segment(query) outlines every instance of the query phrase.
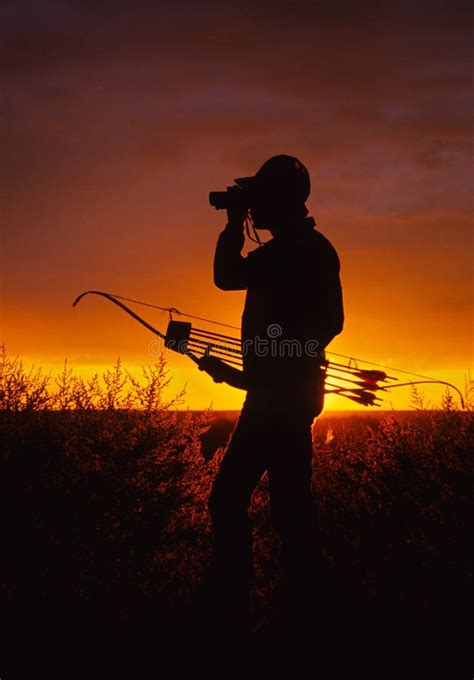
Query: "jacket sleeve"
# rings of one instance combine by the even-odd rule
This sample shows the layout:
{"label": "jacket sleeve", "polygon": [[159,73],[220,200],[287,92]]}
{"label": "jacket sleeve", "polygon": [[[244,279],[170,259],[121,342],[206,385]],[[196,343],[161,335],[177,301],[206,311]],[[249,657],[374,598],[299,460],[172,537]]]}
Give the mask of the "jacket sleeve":
{"label": "jacket sleeve", "polygon": [[231,225],[227,224],[225,228],[219,236],[215,250],[214,261],[214,283],[219,289],[228,291],[233,290],[242,290],[247,288],[248,280],[248,267],[247,258],[242,256],[241,253],[244,243],[245,237],[242,230]]}
{"label": "jacket sleeve", "polygon": [[321,314],[323,322],[319,340],[322,350],[332,341],[334,337],[342,332],[344,324],[344,319],[343,296],[340,275],[340,262],[336,250],[331,246],[327,254],[327,265],[324,269],[324,278],[320,289],[321,301]]}
{"label": "jacket sleeve", "polygon": [[291,321],[288,330],[290,336],[298,338],[304,342],[309,341],[318,343],[318,352],[324,350],[337,334],[342,332],[344,321],[343,298],[340,276],[340,265],[339,258],[335,249],[325,238],[320,244],[316,251],[309,250],[301,256],[299,263],[300,271],[295,274],[298,285],[298,294],[293,293],[293,299],[286,297],[285,302],[288,308],[292,310],[290,317]]}

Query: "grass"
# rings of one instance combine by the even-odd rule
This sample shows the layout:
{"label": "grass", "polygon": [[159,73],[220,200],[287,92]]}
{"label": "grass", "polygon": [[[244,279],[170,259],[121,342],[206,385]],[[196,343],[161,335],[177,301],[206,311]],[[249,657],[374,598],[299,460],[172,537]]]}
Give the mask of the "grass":
{"label": "grass", "polygon": [[[88,667],[98,655],[105,669],[120,668],[137,677],[148,677],[167,667],[176,678],[199,670],[208,674],[233,668],[242,655],[207,637],[206,621],[196,622],[192,597],[211,556],[211,534],[206,500],[224,450],[204,457],[200,446],[213,422],[213,413],[177,412],[185,397],[181,391],[171,402],[162,398],[169,379],[164,360],[144,369],[141,380],[123,370],[120,362],[86,383],[67,367],[53,381],[37,370],[26,372],[18,358],[9,358],[4,349],[0,361],[0,450],[2,465],[3,559],[1,569],[1,592],[8,629],[2,677],[24,676],[31,657],[51,675],[67,677]],[[315,617],[316,637],[309,642],[314,670],[389,673],[463,672],[468,669],[466,628],[470,613],[465,594],[472,574],[467,558],[471,537],[468,519],[473,515],[470,497],[473,414],[469,393],[466,410],[459,410],[448,392],[438,410],[424,410],[420,393],[413,392],[415,410],[408,418],[395,412],[359,421],[322,419],[314,428],[314,499],[320,521],[325,599]],[[253,647],[264,664],[272,657],[277,666],[279,642],[269,625],[269,611],[279,581],[278,562],[279,541],[270,524],[265,476],[251,501],[258,585],[253,607]]]}

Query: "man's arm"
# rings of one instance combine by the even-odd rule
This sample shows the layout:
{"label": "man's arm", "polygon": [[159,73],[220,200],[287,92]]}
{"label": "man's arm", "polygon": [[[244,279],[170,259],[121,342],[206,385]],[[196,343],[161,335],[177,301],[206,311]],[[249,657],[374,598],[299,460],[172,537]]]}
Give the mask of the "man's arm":
{"label": "man's arm", "polygon": [[327,282],[327,291],[325,315],[326,315],[325,331],[320,340],[322,350],[332,341],[334,337],[342,332],[344,324],[344,313],[342,287],[340,277],[340,263],[335,249],[333,252],[333,262]]}
{"label": "man's arm", "polygon": [[247,288],[247,259],[240,254],[243,247],[245,239],[242,226],[237,224],[228,223],[219,236],[216,247],[214,258],[214,282],[216,286],[222,290],[241,290]]}
{"label": "man's arm", "polygon": [[[247,259],[241,255],[245,240],[244,231],[244,223],[247,216],[247,208],[235,200],[227,209],[227,215],[228,221],[226,226],[219,236],[214,257],[214,284],[222,290],[241,290],[247,288]],[[236,186],[226,187],[230,194],[240,195],[240,191]]]}
{"label": "man's arm", "polygon": [[322,282],[322,289],[320,292],[322,305],[320,310],[322,314],[324,330],[320,334],[320,349],[323,350],[332,341],[334,337],[342,332],[344,324],[344,313],[342,287],[340,277],[340,262],[336,251],[331,244],[327,251],[326,260],[325,275]]}
{"label": "man's arm", "polygon": [[293,304],[293,319],[289,333],[303,341],[318,341],[318,351],[324,350],[337,334],[342,332],[344,321],[343,296],[340,275],[340,263],[336,250],[321,234],[319,247],[316,252],[308,250],[302,257],[299,264],[300,268],[299,291]]}

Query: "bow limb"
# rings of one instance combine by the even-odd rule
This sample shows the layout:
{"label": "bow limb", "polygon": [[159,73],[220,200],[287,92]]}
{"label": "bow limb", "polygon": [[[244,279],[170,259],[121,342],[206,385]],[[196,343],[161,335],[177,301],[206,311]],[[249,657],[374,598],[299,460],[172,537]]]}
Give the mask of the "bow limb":
{"label": "bow limb", "polygon": [[423,380],[421,381],[417,381],[404,383],[400,383],[393,385],[381,386],[377,389],[384,391],[388,391],[393,389],[397,387],[403,387],[415,385],[420,384],[429,384],[427,383],[435,384],[444,385],[450,388],[456,392],[459,398],[461,406],[464,410],[465,404],[463,396],[460,390],[454,385],[448,382],[440,380]]}
{"label": "bow limb", "polygon": [[75,307],[81,299],[87,295],[92,294],[104,297],[112,302],[119,307],[139,323],[160,338],[165,339],[165,335],[159,331],[141,317],[127,306],[110,294],[102,291],[91,290],[83,293],[78,296],[73,303]]}

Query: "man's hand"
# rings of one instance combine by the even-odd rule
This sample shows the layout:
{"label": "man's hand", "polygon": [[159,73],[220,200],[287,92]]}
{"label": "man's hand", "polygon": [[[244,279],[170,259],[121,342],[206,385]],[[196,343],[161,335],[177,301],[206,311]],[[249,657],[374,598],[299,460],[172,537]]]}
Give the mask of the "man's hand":
{"label": "man's hand", "polygon": [[[245,219],[247,216],[248,209],[238,205],[233,205],[227,209],[228,224],[234,228],[243,230],[244,224]],[[241,194],[241,189],[236,186],[228,186],[227,188],[228,192],[235,194]]]}
{"label": "man's hand", "polygon": [[230,385],[239,389],[246,389],[245,382],[245,378],[243,372],[227,364],[216,357],[205,355],[198,360],[198,365],[199,369],[209,374],[213,379],[217,383],[225,382]]}
{"label": "man's hand", "polygon": [[220,383],[225,381],[225,374],[227,366],[226,364],[216,357],[205,355],[199,359],[198,365],[199,369],[206,372],[213,378],[214,382]]}

